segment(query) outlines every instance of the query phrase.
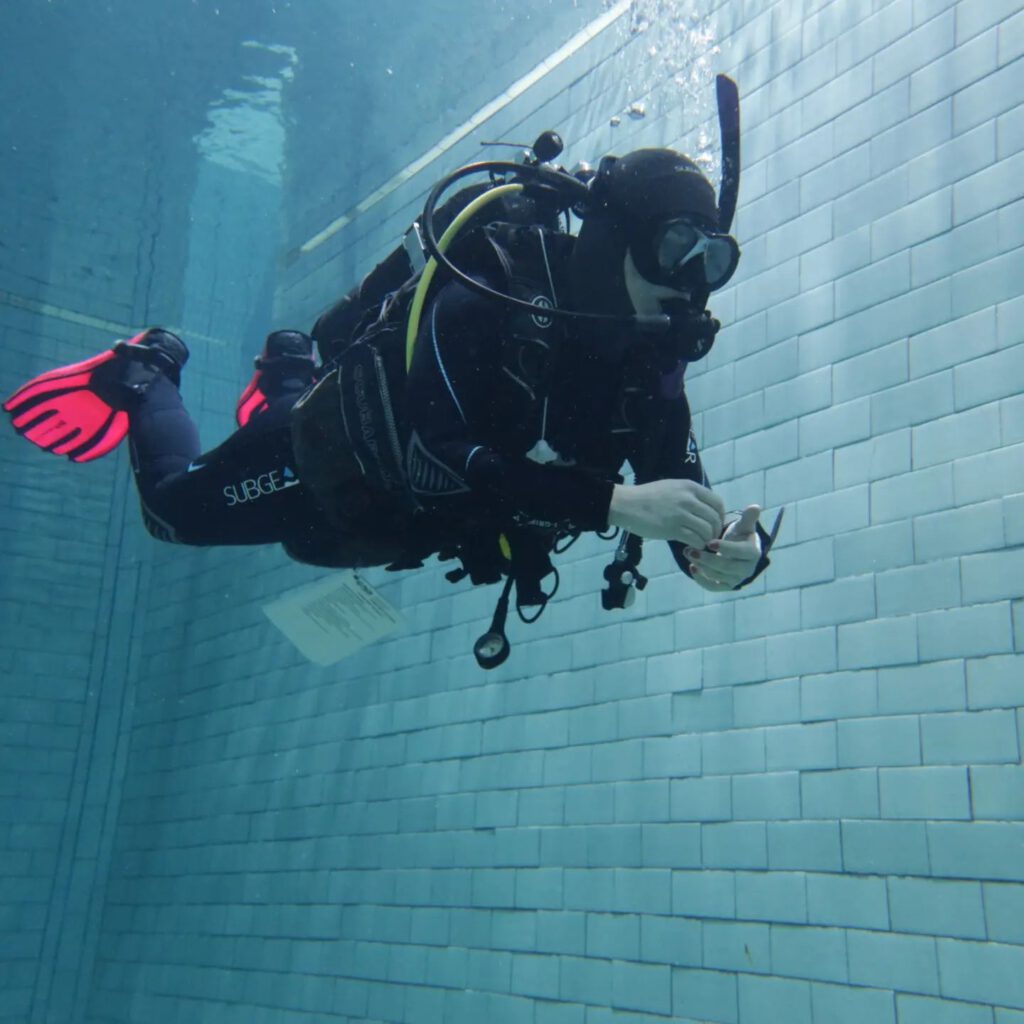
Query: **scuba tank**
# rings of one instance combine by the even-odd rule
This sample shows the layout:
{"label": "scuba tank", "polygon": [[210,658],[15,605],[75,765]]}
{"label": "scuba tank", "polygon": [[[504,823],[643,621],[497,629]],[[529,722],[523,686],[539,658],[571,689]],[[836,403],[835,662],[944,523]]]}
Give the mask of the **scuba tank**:
{"label": "scuba tank", "polygon": [[[375,319],[388,296],[399,291],[409,280],[418,280],[427,263],[428,254],[421,218],[408,227],[401,243],[368,273],[361,282],[319,317],[311,331],[311,336],[317,344],[323,363],[329,363]],[[564,203],[555,203],[551,194],[525,194],[521,191],[511,191],[487,203],[459,227],[460,232],[466,233],[494,222],[522,225],[539,225],[553,231],[559,231],[559,216]],[[434,231],[444,233],[470,205],[490,193],[497,185],[492,181],[464,187],[433,213]],[[557,134],[546,131],[534,144],[531,151],[549,155],[553,144],[544,142]]]}

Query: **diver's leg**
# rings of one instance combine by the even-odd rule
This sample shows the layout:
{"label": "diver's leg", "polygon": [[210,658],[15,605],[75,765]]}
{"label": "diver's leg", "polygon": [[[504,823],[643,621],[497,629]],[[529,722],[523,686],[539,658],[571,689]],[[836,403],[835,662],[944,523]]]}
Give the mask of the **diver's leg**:
{"label": "diver's leg", "polygon": [[199,546],[282,543],[312,529],[321,521],[318,508],[296,476],[291,446],[290,409],[301,392],[283,394],[271,401],[265,411],[211,452],[200,453],[197,433],[174,386],[167,380],[152,385],[133,414],[130,434],[133,464],[147,530],[159,539]]}
{"label": "diver's leg", "polygon": [[130,447],[133,470],[141,493],[149,493],[164,479],[185,469],[200,452],[200,442],[197,428],[186,410],[177,387],[163,375],[152,382],[130,413]]}

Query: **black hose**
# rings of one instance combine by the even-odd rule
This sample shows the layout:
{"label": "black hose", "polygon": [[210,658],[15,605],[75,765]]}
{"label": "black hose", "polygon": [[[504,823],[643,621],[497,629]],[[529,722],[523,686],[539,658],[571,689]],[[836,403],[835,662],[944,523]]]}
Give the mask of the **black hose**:
{"label": "black hose", "polygon": [[[587,186],[567,173],[549,167],[526,165],[502,161],[484,161],[464,166],[441,180],[431,189],[424,206],[421,224],[424,244],[429,254],[454,278],[470,290],[489,298],[536,313],[537,307],[526,301],[491,288],[462,271],[440,250],[433,223],[434,212],[441,195],[455,182],[468,175],[482,172],[527,174],[539,179],[541,187],[574,192],[574,196],[566,202],[566,206],[585,200],[589,193]],[[615,315],[584,312],[545,306],[544,315],[564,318],[625,324],[659,333],[667,332],[672,326],[671,318],[665,314],[647,315]]]}

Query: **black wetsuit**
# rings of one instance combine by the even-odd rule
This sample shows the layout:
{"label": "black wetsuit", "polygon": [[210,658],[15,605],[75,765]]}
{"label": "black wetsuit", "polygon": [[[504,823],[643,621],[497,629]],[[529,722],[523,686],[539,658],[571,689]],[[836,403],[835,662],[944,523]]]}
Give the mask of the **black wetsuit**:
{"label": "black wetsuit", "polygon": [[[439,536],[516,530],[541,537],[605,529],[612,490],[624,460],[639,471],[638,481],[677,477],[707,483],[690,429],[690,411],[682,389],[681,366],[667,374],[658,371],[653,354],[636,345],[599,343],[591,333],[542,317],[527,327],[503,306],[452,282],[442,289],[423,315],[404,400],[406,473],[415,502],[425,511],[424,521],[443,524]],[[303,389],[287,390],[271,399],[270,406],[211,452],[200,454],[198,434],[175,387],[161,376],[154,383],[130,418],[132,457],[147,529],[160,539],[193,545],[284,544],[292,556],[319,564],[333,564],[330,548],[337,526],[295,472],[290,422],[291,410]],[[545,345],[507,346],[502,342],[517,331],[552,341],[543,360],[528,364]],[[543,465],[526,456],[542,438],[559,461]],[[671,545],[682,569],[681,545]]]}
{"label": "black wetsuit", "polygon": [[[607,345],[593,331],[540,316],[528,330],[542,340],[545,331],[560,332],[559,344],[549,349],[550,375],[523,365],[522,347],[509,350],[501,344],[529,312],[520,315],[455,283],[446,286],[423,318],[405,397],[408,421],[415,435],[409,447],[406,467],[411,489],[420,503],[444,518],[573,532],[605,530],[614,482],[626,460],[642,482],[663,478],[689,479],[708,486],[691,429],[691,415],[682,384],[682,365],[659,369],[656,351],[620,336]],[[448,474],[417,473],[417,448],[444,467]],[[542,438],[559,461],[543,465],[526,456]],[[671,544],[678,563],[685,569],[681,545]]]}
{"label": "black wetsuit", "polygon": [[302,390],[287,390],[270,399],[269,407],[212,451],[201,454],[198,433],[174,385],[163,376],[157,378],[132,413],[130,434],[132,461],[147,530],[161,540],[200,546],[269,544],[293,541],[300,544],[324,530],[324,513],[296,476],[291,447],[290,412]]}

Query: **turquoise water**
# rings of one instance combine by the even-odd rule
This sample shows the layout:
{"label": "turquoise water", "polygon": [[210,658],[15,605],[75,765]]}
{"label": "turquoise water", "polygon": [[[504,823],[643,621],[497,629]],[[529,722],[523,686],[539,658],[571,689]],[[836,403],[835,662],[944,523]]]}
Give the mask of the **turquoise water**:
{"label": "turquoise water", "polygon": [[1014,1024],[1024,1018],[1024,792],[1021,681],[1024,477],[1021,180],[1024,20],[1018,1],[816,0],[754,4],[528,0],[522,3],[49,2],[16,0],[2,34],[0,390],[94,353],[152,323],[178,330],[193,350],[181,390],[210,447],[234,429],[234,406],[267,330],[304,327],[393,248],[439,175],[479,156],[484,138],[529,142],[546,127],[563,134],[566,165],[653,144],[683,148],[719,179],[713,74],[735,77],[743,104],[743,181],[734,231],[744,251],[738,274],[712,305],[726,328],[686,385],[707,472],[729,506],[787,511],[769,572],[738,595],[710,595],[680,577],[663,544],[646,545],[647,588],[627,612],[603,612],[599,597],[612,543],[587,536],[559,559],[563,586],[537,625],[509,622],[512,658],[492,674],[477,669],[471,647],[489,623],[497,589],[447,583],[442,566],[363,576],[403,618],[391,635],[328,667],[312,665],[264,614],[270,601],[330,574],[291,562],[277,549],[189,550],[156,542],[141,529],[125,448],[83,467],[40,453],[3,428],[0,603],[0,1021],[96,1024],[398,1022],[573,1024],[848,1022]]}

